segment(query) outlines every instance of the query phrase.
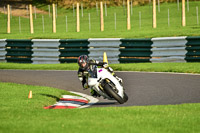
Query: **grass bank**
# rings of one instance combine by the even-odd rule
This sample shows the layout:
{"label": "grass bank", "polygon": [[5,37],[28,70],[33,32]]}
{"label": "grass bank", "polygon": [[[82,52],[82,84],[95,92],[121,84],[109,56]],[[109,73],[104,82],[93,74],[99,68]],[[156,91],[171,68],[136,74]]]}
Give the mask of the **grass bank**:
{"label": "grass bank", "polygon": [[[128,63],[126,64],[110,64],[110,65],[114,70],[115,71],[137,71],[154,72],[167,72],[186,73],[200,73],[200,63]],[[78,70],[78,66],[77,63],[56,64],[27,64],[9,63],[0,63],[0,69],[13,69],[32,70]]]}
{"label": "grass bank", "polygon": [[[128,133],[137,132],[160,133],[185,133],[192,132],[194,133],[199,132],[200,128],[199,126],[200,118],[200,103],[190,104],[149,106],[120,107],[97,108],[77,109],[53,110],[46,110],[42,108],[45,106],[51,104],[62,94],[67,94],[67,91],[46,87],[44,87],[25,85],[10,83],[0,83],[0,122],[1,120],[0,128],[0,132],[13,132],[17,133],[24,132],[34,133],[37,132],[42,133],[46,132],[51,133],[57,132],[62,133],[62,132],[85,133],[93,133],[112,132],[119,133],[124,132]],[[33,92],[33,99],[27,99],[30,88]]]}
{"label": "grass bank", "polygon": [[[178,36],[200,36],[200,31],[199,33],[200,26],[197,21],[197,17],[196,8],[200,3],[199,1],[190,1],[189,6],[189,10],[186,11],[186,27],[182,27],[181,20],[181,8],[179,10],[177,7],[177,3],[164,3],[160,4],[160,10],[157,10],[157,29],[152,28],[152,5],[148,4],[144,6],[133,6],[131,16],[131,30],[128,31],[127,28],[126,7],[121,6],[115,7],[112,6],[107,8],[107,15],[104,9],[104,30],[102,33],[100,30],[100,11],[95,8],[87,9],[83,7],[83,16],[80,8],[80,32],[76,32],[76,13],[72,9],[57,8],[57,17],[56,21],[57,29],[57,33],[52,33],[52,16],[53,15],[49,16],[48,11],[48,5],[42,4],[36,7],[47,12],[42,14],[33,15],[34,19],[34,34],[30,34],[29,22],[29,18],[27,17],[12,16],[11,23],[11,33],[7,35],[7,15],[0,13],[0,39],[15,39],[50,38],[66,39],[70,38],[77,39],[100,38],[150,38],[155,37]],[[168,10],[169,12],[169,20],[168,17]],[[44,27],[42,26],[44,21]]]}

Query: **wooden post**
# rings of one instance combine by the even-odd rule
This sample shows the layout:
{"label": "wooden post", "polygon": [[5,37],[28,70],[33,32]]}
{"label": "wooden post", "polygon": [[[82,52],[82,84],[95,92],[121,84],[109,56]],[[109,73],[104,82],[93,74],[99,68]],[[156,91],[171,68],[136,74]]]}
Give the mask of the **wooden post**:
{"label": "wooden post", "polygon": [[182,0],[182,25],[183,27],[186,26],[186,22],[185,9],[185,0]]}
{"label": "wooden post", "polygon": [[32,9],[32,5],[30,3],[29,7],[30,13],[30,31],[32,35],[34,32],[33,26],[33,22]]}
{"label": "wooden post", "polygon": [[55,8],[55,4],[52,4],[53,10],[53,33],[56,33],[56,17]]}
{"label": "wooden post", "polygon": [[10,5],[7,5],[7,33],[10,33]]}
{"label": "wooden post", "polygon": [[156,28],[157,27],[156,16],[156,0],[153,0],[153,28]]}
{"label": "wooden post", "polygon": [[104,22],[103,9],[103,2],[100,2],[100,7],[101,13],[100,17],[101,15],[101,31],[104,31]]}
{"label": "wooden post", "polygon": [[127,0],[127,30],[130,30],[131,29],[130,18],[130,4],[129,0]]}
{"label": "wooden post", "polygon": [[80,20],[79,15],[80,17],[79,12],[79,3],[77,3],[77,11],[76,9],[77,13],[77,32],[80,32]]}

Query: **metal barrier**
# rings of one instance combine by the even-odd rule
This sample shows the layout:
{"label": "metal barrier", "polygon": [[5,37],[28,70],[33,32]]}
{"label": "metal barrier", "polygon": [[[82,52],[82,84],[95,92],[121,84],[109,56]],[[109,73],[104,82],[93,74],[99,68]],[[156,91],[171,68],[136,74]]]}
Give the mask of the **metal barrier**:
{"label": "metal barrier", "polygon": [[89,45],[88,39],[70,39],[66,40],[60,40],[59,43],[60,41],[59,52],[60,50],[59,61],[62,63],[68,63],[77,62],[77,58],[81,55],[87,55],[89,54],[88,49],[88,43]]}
{"label": "metal barrier", "polygon": [[111,63],[119,63],[118,58],[119,53],[120,55],[119,46],[121,42],[120,43],[120,38],[100,38],[98,39],[89,39],[90,44],[89,45],[89,53],[90,51],[89,57],[96,60],[103,61],[103,53],[106,52],[107,54],[108,62]]}
{"label": "metal barrier", "polygon": [[21,40],[7,39],[6,42],[7,42],[6,47],[6,52],[7,50],[6,56],[6,60],[7,62],[22,63],[32,63],[32,60],[31,60],[33,52],[32,51],[32,44],[34,44],[30,41],[32,40]]}
{"label": "metal barrier", "polygon": [[6,44],[6,39],[0,39],[0,62],[6,62],[5,58],[6,52],[5,48]]}
{"label": "metal barrier", "polygon": [[151,53],[152,54],[151,50],[151,46],[152,44],[151,39],[121,39],[120,41],[122,42],[120,46],[120,49],[119,49],[121,53],[120,52],[119,59],[120,63],[131,63],[146,62],[150,62],[151,55],[150,57]]}
{"label": "metal barrier", "polygon": [[156,62],[200,62],[200,37],[161,37],[163,38],[141,39],[130,39],[110,38],[88,39],[62,39],[64,40],[56,39],[34,39],[30,40],[10,39],[0,39],[0,62],[30,63],[37,64],[41,64],[68,63],[77,62],[78,56],[83,55],[87,55],[91,58],[101,61],[103,60],[103,53],[106,52],[107,54],[109,63],[125,63]]}
{"label": "metal barrier", "polygon": [[60,63],[59,61],[59,57],[60,51],[59,53],[59,48],[60,42],[59,44],[59,39],[32,39],[33,45],[33,59],[32,57],[33,64],[55,64]]}
{"label": "metal barrier", "polygon": [[184,57],[185,59],[185,54],[188,52],[185,49],[185,48],[187,42],[186,37],[164,37],[160,38],[152,38],[153,45],[152,46],[153,48],[151,49],[152,53],[152,57],[151,62],[185,62]]}
{"label": "metal barrier", "polygon": [[200,62],[200,37],[188,37],[186,38],[188,42],[187,41],[186,48],[187,51],[185,60],[188,62]]}

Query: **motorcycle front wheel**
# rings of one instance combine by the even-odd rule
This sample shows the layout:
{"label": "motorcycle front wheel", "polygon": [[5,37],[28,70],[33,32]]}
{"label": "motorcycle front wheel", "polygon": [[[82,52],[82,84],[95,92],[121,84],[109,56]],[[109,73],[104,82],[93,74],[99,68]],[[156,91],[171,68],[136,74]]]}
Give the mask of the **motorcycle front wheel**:
{"label": "motorcycle front wheel", "polygon": [[123,104],[125,102],[124,99],[119,96],[113,89],[109,84],[105,84],[104,89],[108,95],[112,97],[121,104]]}
{"label": "motorcycle front wheel", "polygon": [[124,98],[123,96],[124,102],[126,102],[128,101],[128,97],[126,93],[124,91]]}

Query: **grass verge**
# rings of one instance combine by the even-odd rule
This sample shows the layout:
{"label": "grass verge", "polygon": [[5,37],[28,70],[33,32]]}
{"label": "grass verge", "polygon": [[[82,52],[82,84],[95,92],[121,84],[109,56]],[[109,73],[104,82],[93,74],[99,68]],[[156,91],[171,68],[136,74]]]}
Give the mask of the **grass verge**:
{"label": "grass verge", "polygon": [[[157,72],[168,72],[187,73],[200,73],[200,63],[128,63],[126,64],[110,64],[110,65],[114,70],[115,71],[140,71]],[[78,66],[77,63],[73,63],[57,64],[28,64],[10,63],[0,63],[0,69],[13,69],[32,70],[78,70]]]}
{"label": "grass verge", "polygon": [[[152,28],[152,5],[138,6],[133,6],[131,17],[131,30],[127,31],[127,21],[126,8],[123,8],[123,6],[115,7],[111,7],[110,8],[108,4],[107,13],[107,17],[104,11],[104,27],[105,29],[102,33],[100,30],[100,10],[97,15],[97,11],[96,8],[89,9],[83,8],[83,18],[82,15],[82,9],[80,12],[80,32],[76,32],[76,16],[75,12],[71,9],[57,8],[57,17],[56,21],[57,33],[52,33],[52,14],[49,18],[48,9],[48,5],[42,4],[36,7],[46,11],[46,14],[37,14],[35,19],[35,14],[33,13],[34,34],[30,34],[30,26],[28,17],[24,17],[12,16],[11,23],[11,33],[7,35],[7,15],[0,13],[0,39],[28,39],[55,38],[64,39],[69,38],[77,39],[100,38],[149,38],[156,37],[179,36],[200,36],[200,32],[199,31],[200,27],[197,17],[196,8],[200,3],[199,1],[190,1],[189,7],[190,7],[189,11],[186,11],[186,27],[182,27],[181,20],[181,9],[177,8],[177,2],[169,3],[162,3],[160,6],[160,13],[157,9],[157,28]],[[168,16],[168,10],[169,12],[169,19]],[[42,26],[44,21],[44,27]],[[91,18],[88,17],[91,16]]]}
{"label": "grass verge", "polygon": [[[191,132],[195,133],[200,131],[200,127],[198,126],[200,121],[200,103],[190,104],[149,106],[120,107],[97,108],[77,109],[55,110],[46,110],[42,107],[48,105],[56,101],[55,99],[62,94],[66,94],[67,92],[63,90],[55,89],[47,87],[44,87],[25,85],[10,83],[0,83],[0,115],[0,122],[1,120],[0,128],[0,132],[27,132],[32,133],[36,132],[40,133],[49,132],[47,133],[56,132],[90,133],[113,132],[117,133],[126,132],[170,133],[186,133]],[[27,98],[29,90],[33,90],[33,98],[29,99]]]}

